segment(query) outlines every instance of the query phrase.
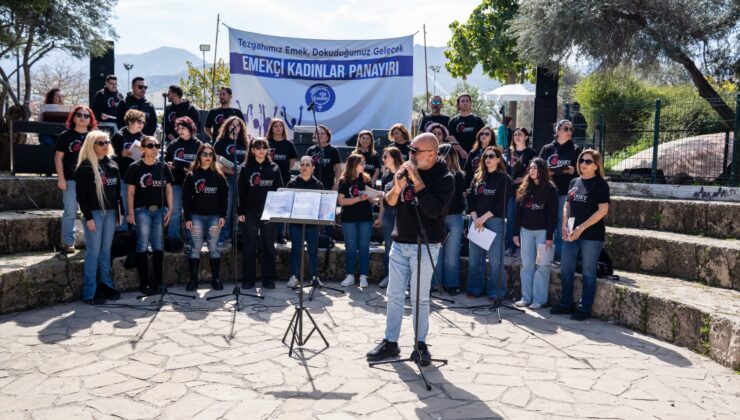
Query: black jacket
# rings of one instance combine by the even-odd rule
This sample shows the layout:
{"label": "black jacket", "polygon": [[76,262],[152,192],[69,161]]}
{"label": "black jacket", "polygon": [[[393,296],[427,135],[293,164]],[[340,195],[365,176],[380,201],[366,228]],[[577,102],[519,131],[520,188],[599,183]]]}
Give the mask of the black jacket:
{"label": "black jacket", "polygon": [[186,175],[183,185],[182,204],[186,221],[191,221],[193,214],[208,216],[217,215],[222,218],[226,218],[228,206],[228,192],[229,188],[224,176],[215,171],[198,168],[191,174]]}
{"label": "black jacket", "polygon": [[239,201],[238,210],[238,215],[245,215],[250,212],[263,212],[268,191],[275,191],[279,188],[283,187],[282,178],[279,171],[279,167],[274,163],[266,159],[260,164],[253,159],[240,166],[238,181],[238,197]]}
{"label": "black jacket", "polygon": [[[442,159],[438,158],[437,162],[429,170],[419,171],[420,176],[426,187],[417,193],[413,185],[409,183],[399,196],[395,206],[390,206],[396,208],[396,220],[392,235],[394,241],[407,244],[416,243],[419,232],[418,222],[415,207],[419,210],[421,221],[426,230],[429,243],[436,244],[442,243],[448,234],[445,222],[449,207],[455,192],[455,180]],[[387,188],[393,188],[394,179]]]}
{"label": "black jacket", "polygon": [[153,104],[144,98],[138,99],[130,92],[126,95],[125,99],[118,104],[116,114],[117,118],[116,122],[118,129],[123,128],[126,124],[124,118],[126,112],[130,109],[135,109],[144,113],[146,117],[146,123],[142,131],[146,135],[152,135],[155,133],[157,126],[157,116]]}
{"label": "black jacket", "polygon": [[108,90],[104,87],[104,88],[96,92],[92,105],[92,109],[98,122],[98,123],[105,122],[114,123],[118,120],[102,120],[102,113],[111,116],[116,117],[118,104],[123,100],[123,95],[117,91],[113,92]]}
{"label": "black jacket", "polygon": [[[175,122],[177,118],[188,116],[194,122],[199,130],[201,126],[200,121],[200,115],[197,108],[187,100],[182,100],[178,105],[172,104],[172,103],[166,107],[164,114],[164,130],[167,135],[172,135],[176,138],[179,136],[175,130]],[[191,133],[194,137],[198,135],[198,133]]]}
{"label": "black jacket", "polygon": [[104,202],[100,203],[97,196],[96,190],[94,170],[89,160],[83,161],[77,169],[75,173],[76,187],[75,185],[76,199],[85,220],[93,220],[92,212],[98,210],[115,210],[118,217],[122,203],[120,192],[121,182],[117,163],[106,157],[98,162],[98,169],[100,172],[103,185],[103,193]]}

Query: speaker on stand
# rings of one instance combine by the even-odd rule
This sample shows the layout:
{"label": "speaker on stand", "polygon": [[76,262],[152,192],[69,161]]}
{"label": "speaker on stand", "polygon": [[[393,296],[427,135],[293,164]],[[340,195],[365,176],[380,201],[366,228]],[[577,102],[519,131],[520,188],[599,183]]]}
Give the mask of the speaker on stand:
{"label": "speaker on stand", "polygon": [[105,80],[108,75],[115,73],[114,45],[114,41],[108,41],[108,48],[102,56],[98,57],[90,57],[89,99],[89,104],[92,104],[95,94],[98,90],[102,89],[105,84]]}
{"label": "speaker on stand", "polygon": [[538,152],[545,145],[553,141],[553,126],[557,119],[558,94],[558,70],[551,72],[548,68],[538,66],[536,72],[536,94],[534,104],[534,108],[533,147]]}

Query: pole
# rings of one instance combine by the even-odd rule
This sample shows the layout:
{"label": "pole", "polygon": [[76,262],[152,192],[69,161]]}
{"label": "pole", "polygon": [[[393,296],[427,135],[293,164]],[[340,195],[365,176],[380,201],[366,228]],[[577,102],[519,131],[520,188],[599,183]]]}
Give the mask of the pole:
{"label": "pole", "polygon": [[424,58],[425,80],[425,85],[426,107],[426,111],[428,112],[430,111],[429,106],[429,99],[428,78],[428,74],[427,53],[426,34],[425,23],[423,26],[424,52]]}
{"label": "pole", "polygon": [[211,99],[210,104],[210,108],[213,108],[214,104],[214,97],[216,93],[216,74],[217,56],[218,40],[220,20],[220,14],[217,15],[216,36],[214,50],[214,57],[212,73]]}
{"label": "pole", "polygon": [[652,182],[653,184],[657,183],[657,174],[658,152],[658,148],[660,140],[660,121],[661,99],[656,99],[655,104],[654,134],[653,143],[652,171]]}
{"label": "pole", "polygon": [[207,76],[205,60],[205,51],[202,51],[203,63],[203,76],[204,80],[203,89],[203,104],[205,108],[206,100],[206,94]]}
{"label": "pole", "polygon": [[731,178],[733,186],[737,186],[738,180],[738,159],[740,155],[740,151],[738,149],[740,146],[740,140],[738,137],[740,133],[740,93],[736,97],[736,104],[734,124],[734,131],[732,160],[731,171]]}

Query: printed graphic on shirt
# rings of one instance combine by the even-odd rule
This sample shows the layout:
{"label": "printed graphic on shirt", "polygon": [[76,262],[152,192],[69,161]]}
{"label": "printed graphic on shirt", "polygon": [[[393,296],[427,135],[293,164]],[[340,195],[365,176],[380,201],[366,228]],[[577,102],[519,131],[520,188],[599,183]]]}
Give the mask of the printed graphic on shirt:
{"label": "printed graphic on shirt", "polygon": [[108,178],[105,172],[101,170],[100,169],[100,174],[102,185],[107,186],[116,186],[118,182],[117,178],[116,177],[110,178]]}
{"label": "printed graphic on shirt", "polygon": [[73,140],[69,145],[67,150],[71,153],[77,153],[81,150],[82,140],[76,139],[78,140]]}
{"label": "printed graphic on shirt", "polygon": [[180,161],[189,163],[195,160],[196,156],[196,153],[192,153],[190,154],[186,153],[184,148],[179,148],[175,150],[174,155],[174,159]]}
{"label": "printed graphic on shirt", "polygon": [[524,208],[535,211],[538,210],[543,210],[545,207],[545,205],[536,203],[530,199],[529,199],[524,203]]}
{"label": "printed graphic on shirt", "polygon": [[110,108],[115,108],[118,104],[119,101],[117,100],[118,98],[114,96],[113,97],[109,97],[107,100],[107,107]]}
{"label": "printed graphic on shirt", "polygon": [[249,180],[250,186],[257,187],[271,187],[273,184],[273,180],[270,180],[262,179],[261,174],[260,172],[255,172],[250,176]]}
{"label": "printed graphic on shirt", "polygon": [[569,202],[577,202],[586,203],[588,200],[588,194],[584,194],[580,193],[580,189],[578,186],[574,186],[573,188],[568,191],[567,200]]}
{"label": "printed graphic on shirt", "polygon": [[165,186],[166,182],[162,180],[155,180],[151,172],[147,172],[142,175],[139,180],[139,184],[141,188],[159,188]]}
{"label": "printed graphic on shirt", "polygon": [[275,148],[270,148],[269,150],[269,154],[271,158],[274,162],[277,161],[284,161],[287,159],[287,155],[283,154],[277,154]]}
{"label": "printed graphic on shirt", "polygon": [[457,133],[471,133],[475,130],[475,126],[466,126],[464,122],[460,122],[456,125],[456,129]]}
{"label": "printed graphic on shirt", "polygon": [[195,188],[195,192],[199,194],[213,194],[217,193],[218,188],[216,187],[208,187],[206,184],[206,180],[202,178],[197,180],[196,180],[194,184]]}
{"label": "printed graphic on shirt", "polygon": [[492,196],[496,194],[496,188],[488,188],[488,187],[485,182],[479,182],[476,186],[475,193],[476,195],[483,196]]}
{"label": "printed graphic on shirt", "polygon": [[415,193],[415,189],[413,185],[407,185],[404,189],[401,195],[401,198],[403,202],[410,203],[415,201],[416,197]]}

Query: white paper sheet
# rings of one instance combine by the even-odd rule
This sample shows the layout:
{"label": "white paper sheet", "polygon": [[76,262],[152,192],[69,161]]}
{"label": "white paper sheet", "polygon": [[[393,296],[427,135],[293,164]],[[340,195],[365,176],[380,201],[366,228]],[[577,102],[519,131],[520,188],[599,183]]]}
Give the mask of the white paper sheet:
{"label": "white paper sheet", "polygon": [[135,160],[133,161],[140,160],[143,154],[140,147],[140,142],[141,141],[137,140],[129,147],[128,151],[132,153],[131,159]]}
{"label": "white paper sheet", "polygon": [[262,214],[261,220],[268,220],[272,218],[290,218],[293,205],[294,191],[269,191],[265,203],[265,207]]}
{"label": "white paper sheet", "polygon": [[321,201],[319,215],[319,220],[330,221],[334,221],[336,217],[337,197],[337,193],[335,192],[333,193],[325,193],[321,195]]}
{"label": "white paper sheet", "polygon": [[539,244],[537,247],[536,265],[551,265],[553,261],[554,257],[554,245],[549,247],[544,244]]}
{"label": "white paper sheet", "polygon": [[319,217],[319,210],[320,210],[322,194],[321,193],[307,192],[296,192],[294,197],[291,218],[296,219],[300,219],[317,220]]}
{"label": "white paper sheet", "polygon": [[496,236],[496,233],[489,229],[485,228],[481,231],[480,231],[473,226],[468,230],[468,239],[483,249],[487,251],[489,250]]}
{"label": "white paper sheet", "polygon": [[569,235],[572,234],[573,231],[575,226],[575,217],[569,217],[567,223],[567,227]]}

